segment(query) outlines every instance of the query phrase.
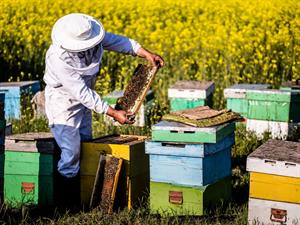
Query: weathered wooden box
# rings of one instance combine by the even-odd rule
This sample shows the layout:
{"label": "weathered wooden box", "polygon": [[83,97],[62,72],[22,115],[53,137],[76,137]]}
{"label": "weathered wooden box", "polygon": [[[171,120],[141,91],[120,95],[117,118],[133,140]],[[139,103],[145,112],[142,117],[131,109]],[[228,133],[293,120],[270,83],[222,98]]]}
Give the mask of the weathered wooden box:
{"label": "weathered wooden box", "polygon": [[[9,118],[20,119],[21,115],[21,110],[22,102],[25,96],[29,96],[32,97],[36,92],[40,90],[40,82],[38,81],[25,81],[21,82],[1,82],[0,85],[0,93],[5,93],[5,118]],[[30,104],[30,98],[28,103]]]}
{"label": "weathered wooden box", "polygon": [[249,90],[262,90],[270,88],[270,85],[266,84],[236,84],[228,88],[224,89],[224,96],[226,100],[227,104],[227,109],[231,109],[232,111],[240,113],[242,116],[247,118],[248,108],[248,101],[246,98],[246,91]]}
{"label": "weathered wooden box", "polygon": [[[154,96],[154,92],[151,90],[150,89],[147,93],[144,103],[141,106],[135,118],[135,123],[132,125],[142,127],[146,125],[147,121],[147,114],[148,116],[153,105]],[[107,102],[111,107],[115,107],[118,98],[122,97],[124,93],[124,91],[113,91],[113,92],[105,96],[103,96],[103,100],[107,101]],[[112,124],[117,125],[119,125],[120,124],[116,122],[110,117],[106,117],[106,121],[107,121]]]}
{"label": "weathered wooden box", "polygon": [[117,205],[121,208],[128,207],[129,209],[133,207],[144,197],[146,197],[146,193],[149,188],[149,157],[145,153],[145,141],[146,137],[142,136],[126,135],[112,135],[98,138],[91,141],[82,143],[80,176],[81,178],[81,201],[83,205],[89,205],[99,160],[100,153],[110,154],[116,157],[124,159],[123,168],[122,167],[117,189],[116,196]]}
{"label": "weathered wooden box", "polygon": [[146,141],[146,153],[150,155],[150,181],[159,182],[190,186],[203,186],[218,181],[218,180],[231,175],[231,148],[234,143],[234,133],[215,144],[192,144],[168,142],[160,142]]}
{"label": "weathered wooden box", "polygon": [[54,158],[54,153],[56,146],[54,139],[50,133],[27,133],[23,134],[11,135],[6,137],[5,150],[4,181],[4,201],[9,204],[16,206],[20,204],[28,204],[46,206],[54,204],[54,183],[53,178],[55,165]]}
{"label": "weathered wooden box", "polygon": [[228,123],[218,126],[209,127],[205,128],[199,128],[191,126],[176,122],[160,121],[160,122],[152,126],[152,140],[155,141],[183,142],[192,143],[216,143],[218,142],[227,136],[233,133],[235,129],[235,123]]}
{"label": "weathered wooden box", "polygon": [[249,119],[266,120],[274,121],[287,122],[300,122],[300,92],[291,91],[273,90],[251,90],[246,93],[248,101],[249,99],[248,116]]}
{"label": "weathered wooden box", "polygon": [[231,179],[232,178],[228,177],[210,185],[203,186],[185,187],[187,186],[174,185],[166,183],[154,182],[150,181],[150,207],[151,213],[155,214],[157,213],[163,215],[169,216],[186,215],[204,215],[206,211],[220,203],[228,201],[231,197]]}
{"label": "weathered wooden box", "polygon": [[283,202],[271,201],[260,199],[250,198],[248,206],[248,221],[250,225],[255,224],[270,224],[277,225],[282,224],[291,225],[300,224],[300,204],[296,204]]}
{"label": "weathered wooden box", "polygon": [[215,89],[214,83],[210,81],[198,81],[186,80],[176,81],[176,83],[168,89],[168,97],[170,101],[170,107],[171,111],[187,109],[205,105],[212,106],[213,93]]}
{"label": "weathered wooden box", "polygon": [[252,131],[260,138],[262,138],[265,132],[271,133],[270,134],[270,136],[275,139],[277,138],[285,140],[290,137],[292,137],[297,133],[300,128],[300,123],[279,122],[277,121],[258,120],[252,119],[247,119],[246,126],[246,127],[248,131]]}
{"label": "weathered wooden box", "polygon": [[256,198],[277,201],[289,202],[292,203],[300,203],[300,143],[276,140],[270,140],[258,148],[247,157],[247,169],[250,173],[250,198]]}

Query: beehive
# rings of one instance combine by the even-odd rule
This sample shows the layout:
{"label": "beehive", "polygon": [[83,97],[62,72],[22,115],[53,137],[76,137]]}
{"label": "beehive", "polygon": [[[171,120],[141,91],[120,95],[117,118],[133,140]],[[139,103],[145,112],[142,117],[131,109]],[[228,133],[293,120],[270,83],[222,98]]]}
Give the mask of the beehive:
{"label": "beehive", "polygon": [[291,91],[275,90],[250,90],[252,91],[247,91],[246,95],[249,102],[248,113],[248,118],[250,119],[263,120],[285,122],[300,122],[300,92]]}
{"label": "beehive", "polygon": [[168,97],[170,101],[170,110],[173,111],[185,109],[194,108],[200,106],[206,106],[204,105],[212,106],[213,93],[215,88],[215,86],[213,82],[209,81],[198,81],[184,80],[180,80],[182,81],[178,81],[172,86],[168,89]]}
{"label": "beehive", "polygon": [[145,194],[149,187],[149,158],[145,153],[145,142],[146,137],[129,135],[112,135],[98,138],[91,141],[82,143],[81,162],[80,176],[81,178],[81,201],[84,206],[89,204],[93,187],[99,159],[99,155],[102,153],[110,154],[116,157],[124,159],[123,163],[124,167],[122,167],[116,194],[116,204],[121,208],[128,207],[129,209],[138,204],[141,199],[146,196]]}
{"label": "beehive", "polygon": [[146,141],[146,153],[150,155],[150,180],[156,182],[161,182],[189,186],[204,186],[212,183],[231,175],[231,148],[234,143],[234,135],[233,133],[216,144],[192,144],[168,142],[162,142]]}
{"label": "beehive", "polygon": [[292,137],[297,133],[300,128],[300,123],[291,123],[285,122],[271,121],[263,120],[247,119],[246,126],[248,131],[250,131],[255,132],[258,137],[262,138],[265,132],[271,133],[270,134],[270,136],[275,139],[277,138],[285,140]]}
{"label": "beehive", "polygon": [[21,115],[21,110],[22,102],[25,98],[27,96],[32,97],[36,92],[40,90],[40,82],[38,81],[26,81],[22,82],[1,82],[0,85],[0,93],[5,93],[5,118],[9,118],[20,119]]}
{"label": "beehive", "polygon": [[235,127],[235,123],[228,123],[217,126],[201,128],[191,126],[176,122],[160,121],[160,122],[152,126],[152,140],[155,141],[183,142],[192,143],[216,143],[234,132]]}
{"label": "beehive", "polygon": [[[248,156],[247,161],[247,169],[250,173],[250,191],[249,195],[250,199],[258,199],[276,202],[276,204],[281,205],[283,203],[300,204],[300,143],[294,142],[275,140],[270,140],[265,143]],[[265,213],[254,215],[253,211],[257,210],[250,207],[249,210],[249,220],[250,220],[256,217],[259,219],[265,220]],[[289,221],[295,219],[292,212],[289,216]],[[264,207],[268,207],[271,205],[266,203],[268,206],[261,206]],[[254,203],[252,207],[256,207]],[[282,207],[278,208],[282,210]]]}
{"label": "beehive", "polygon": [[266,84],[236,84],[228,88],[224,89],[224,96],[226,100],[227,105],[227,109],[231,109],[232,111],[240,113],[243,117],[247,118],[248,108],[248,101],[246,97],[246,91],[249,90],[262,90],[270,88],[270,85]]}
{"label": "beehive", "polygon": [[204,215],[209,208],[221,203],[227,201],[231,198],[231,178],[227,177],[215,183],[209,185],[203,186],[198,186],[190,187],[179,185],[175,185],[167,183],[154,182],[150,181],[150,203],[151,213],[158,213],[162,215]]}
{"label": "beehive", "polygon": [[[151,90],[149,90],[142,105],[141,105],[139,110],[137,114],[136,114],[134,126],[138,126],[141,127],[146,125],[147,121],[147,115],[149,115],[151,109],[153,104],[154,96],[154,92]],[[124,92],[125,91],[113,91],[113,92],[105,96],[103,96],[103,100],[107,101],[110,106],[114,108],[117,102],[117,99],[123,96]],[[119,125],[119,123],[115,122],[112,118],[108,117],[107,116],[106,121],[115,125]]]}
{"label": "beehive", "polygon": [[54,202],[54,183],[53,179],[54,171],[54,152],[56,147],[54,139],[50,133],[27,133],[23,134],[11,135],[6,137],[5,154],[4,179],[4,201],[9,204],[15,206],[19,204],[46,205],[52,205]]}

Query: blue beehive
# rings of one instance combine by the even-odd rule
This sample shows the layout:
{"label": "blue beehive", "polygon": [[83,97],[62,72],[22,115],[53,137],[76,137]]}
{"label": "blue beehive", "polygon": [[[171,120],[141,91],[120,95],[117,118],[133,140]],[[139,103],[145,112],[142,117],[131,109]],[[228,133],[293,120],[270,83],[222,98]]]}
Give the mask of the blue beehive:
{"label": "blue beehive", "polygon": [[8,119],[20,119],[21,115],[21,101],[23,97],[28,96],[32,96],[37,92],[40,90],[40,82],[38,81],[24,81],[20,82],[1,82],[0,85],[0,93],[4,93],[5,95],[5,118]]}
{"label": "blue beehive", "polygon": [[146,153],[150,155],[150,175],[151,181],[160,182],[164,182],[174,184],[190,186],[202,186],[216,182],[223,178],[231,175],[231,148],[234,143],[234,134],[232,134],[215,144],[195,143],[195,144],[164,142],[146,141]]}

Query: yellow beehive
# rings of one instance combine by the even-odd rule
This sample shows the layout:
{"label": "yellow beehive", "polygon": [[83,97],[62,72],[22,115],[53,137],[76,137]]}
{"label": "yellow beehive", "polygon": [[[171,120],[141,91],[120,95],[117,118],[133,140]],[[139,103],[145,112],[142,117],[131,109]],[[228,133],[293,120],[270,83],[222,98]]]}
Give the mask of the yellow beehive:
{"label": "yellow beehive", "polygon": [[262,199],[274,201],[287,202],[300,204],[300,143],[287,141],[274,140],[270,140],[262,145],[247,157],[247,169],[250,173],[250,198]]}
{"label": "yellow beehive", "polygon": [[251,172],[250,175],[250,194],[249,194],[251,198],[256,198],[277,201],[295,203],[300,203],[300,180],[299,178],[283,176],[274,175],[261,173]]}
{"label": "yellow beehive", "polygon": [[92,140],[88,142],[83,142],[82,144],[80,177],[81,179],[81,201],[83,205],[89,205],[90,200],[100,156],[101,153],[110,154],[116,157],[124,159],[124,163],[121,172],[116,194],[116,205],[121,208],[128,207],[129,209],[140,202],[147,192],[149,188],[149,160],[148,155],[145,154],[145,146],[144,142],[146,137],[142,136],[124,135],[111,135]]}

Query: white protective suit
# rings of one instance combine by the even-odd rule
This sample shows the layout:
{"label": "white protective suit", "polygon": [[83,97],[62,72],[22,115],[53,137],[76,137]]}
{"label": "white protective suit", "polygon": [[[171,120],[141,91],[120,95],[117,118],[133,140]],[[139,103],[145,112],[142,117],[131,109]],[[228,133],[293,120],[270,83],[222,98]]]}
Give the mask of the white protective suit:
{"label": "white protective suit", "polygon": [[100,66],[103,50],[108,50],[135,56],[140,46],[136,41],[125,37],[106,32],[105,36],[101,43],[99,44],[96,57],[89,65],[79,65],[73,66],[65,61],[70,60],[62,57],[67,51],[58,47],[54,44],[51,45],[46,54],[46,68],[44,78],[46,84],[45,93],[45,104],[46,114],[48,118],[50,127],[56,141],[61,149],[61,158],[58,164],[58,170],[64,177],[72,177],[76,176],[79,170],[80,150],[80,141],[92,138],[92,130],[91,121],[92,123],[91,109],[98,113],[107,113],[108,106],[93,89]]}

